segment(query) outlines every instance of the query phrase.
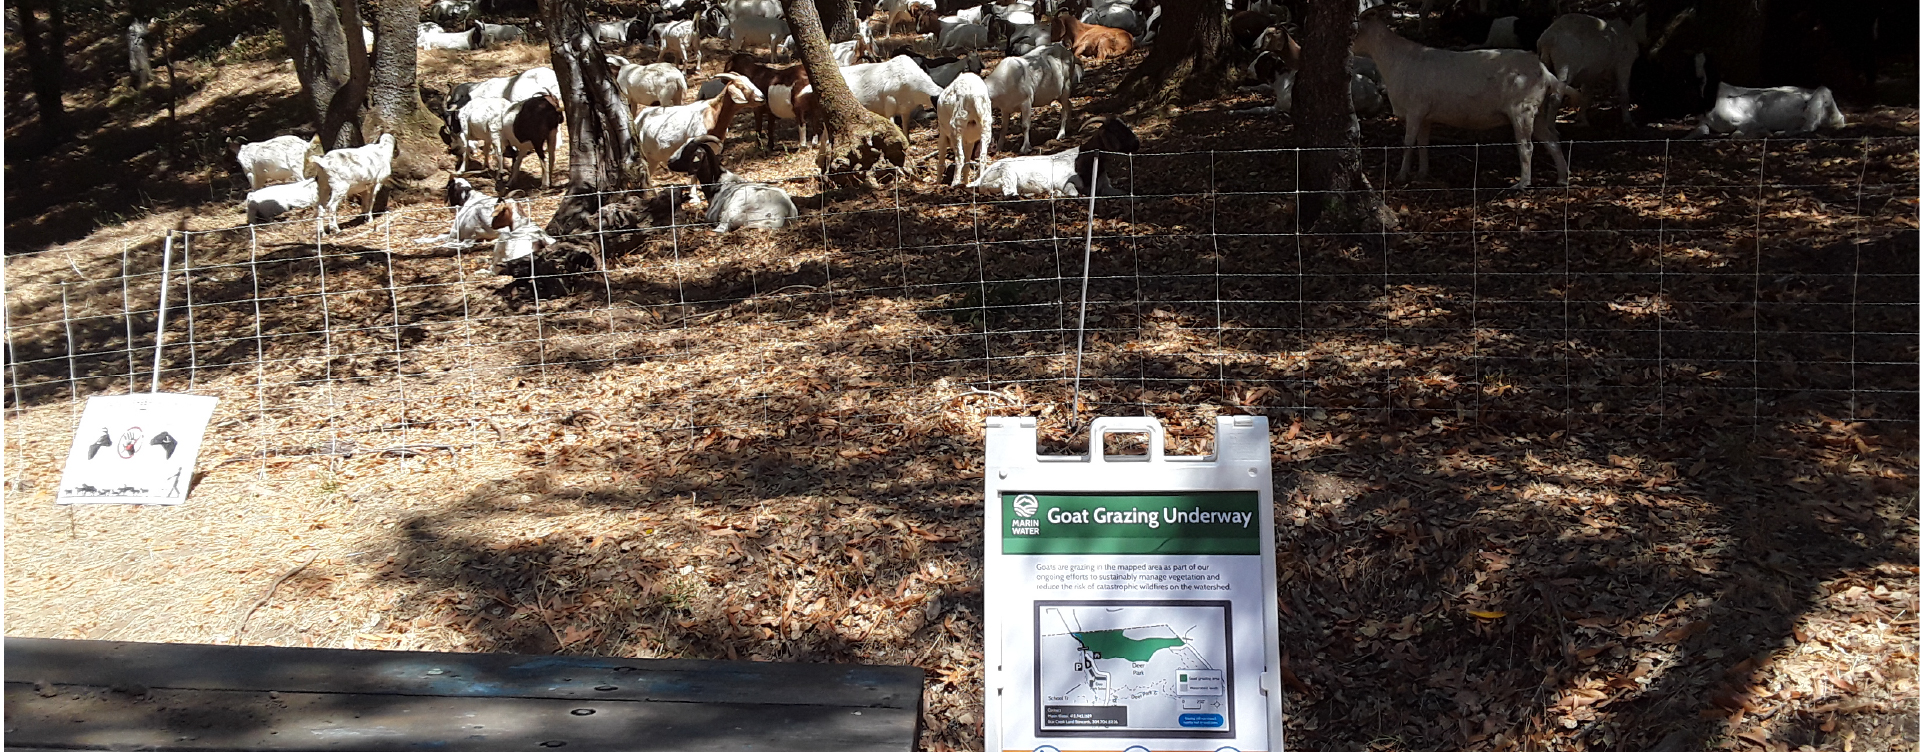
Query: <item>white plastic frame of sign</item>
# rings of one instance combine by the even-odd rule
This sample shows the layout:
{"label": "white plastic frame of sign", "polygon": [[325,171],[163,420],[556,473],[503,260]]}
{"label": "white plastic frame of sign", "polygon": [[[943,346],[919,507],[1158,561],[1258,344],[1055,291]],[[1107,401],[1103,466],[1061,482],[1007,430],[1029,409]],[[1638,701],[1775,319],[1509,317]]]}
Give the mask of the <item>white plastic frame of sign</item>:
{"label": "white plastic frame of sign", "polygon": [[[990,752],[1128,749],[1148,752],[1283,751],[1270,437],[1266,418],[1254,416],[1217,417],[1215,455],[1166,456],[1164,429],[1155,418],[1100,418],[1090,428],[1090,456],[1038,455],[1036,419],[1028,417],[989,418],[986,441],[986,749]],[[1107,434],[1147,434],[1146,455],[1104,455]]]}

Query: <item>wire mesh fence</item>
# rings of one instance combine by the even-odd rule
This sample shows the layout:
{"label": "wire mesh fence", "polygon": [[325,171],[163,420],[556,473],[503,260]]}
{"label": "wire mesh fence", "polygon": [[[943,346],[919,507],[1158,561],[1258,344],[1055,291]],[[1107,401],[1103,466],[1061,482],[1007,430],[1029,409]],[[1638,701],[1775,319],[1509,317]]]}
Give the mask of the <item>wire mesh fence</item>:
{"label": "wire mesh fence", "polygon": [[[72,249],[8,258],[6,395],[10,428],[62,443],[85,397],[146,390],[157,362],[160,389],[219,396],[199,493],[311,471],[338,472],[355,455],[464,465],[505,450],[535,465],[557,462],[527,429],[543,422],[616,426],[645,436],[639,451],[704,448],[720,437],[753,434],[798,446],[875,448],[869,437],[943,411],[1041,414],[1057,447],[1072,448],[1088,416],[1150,414],[1174,424],[1173,449],[1205,452],[1207,419],[1221,412],[1261,413],[1276,420],[1418,432],[1481,422],[1552,437],[1752,429],[1818,419],[1880,424],[1910,435],[1920,408],[1920,268],[1915,242],[1920,196],[1914,138],[1738,141],[1628,141],[1570,143],[1573,186],[1506,190],[1517,170],[1511,145],[1434,146],[1432,178],[1409,185],[1387,180],[1401,150],[1367,149],[1362,162],[1387,219],[1357,234],[1302,231],[1301,150],[1134,154],[1108,163],[1125,195],[1027,200],[894,181],[870,192],[789,183],[803,214],[785,230],[710,233],[697,210],[678,209],[666,225],[579,237],[602,257],[596,267],[510,276],[493,273],[489,246],[434,246],[453,209],[406,206],[320,238],[311,219],[157,237],[115,248]],[[155,327],[163,283],[169,312],[157,360]],[[176,255],[164,282],[162,248]],[[544,217],[558,198],[533,201]]]}

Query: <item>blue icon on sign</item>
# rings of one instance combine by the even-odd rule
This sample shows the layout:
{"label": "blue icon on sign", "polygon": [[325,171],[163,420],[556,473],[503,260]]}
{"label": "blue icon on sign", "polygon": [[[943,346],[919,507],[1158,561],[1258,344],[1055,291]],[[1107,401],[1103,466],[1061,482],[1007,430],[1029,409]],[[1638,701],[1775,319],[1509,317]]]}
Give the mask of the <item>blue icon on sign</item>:
{"label": "blue icon on sign", "polygon": [[1207,713],[1184,713],[1179,716],[1178,721],[1181,727],[1188,728],[1217,728],[1224,725],[1224,718],[1221,714]]}

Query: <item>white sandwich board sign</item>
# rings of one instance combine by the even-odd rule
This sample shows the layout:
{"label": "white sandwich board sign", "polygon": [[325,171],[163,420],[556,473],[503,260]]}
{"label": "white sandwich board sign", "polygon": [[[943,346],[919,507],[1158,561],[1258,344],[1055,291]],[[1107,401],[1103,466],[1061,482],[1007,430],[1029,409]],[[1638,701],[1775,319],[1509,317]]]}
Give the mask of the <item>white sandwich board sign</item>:
{"label": "white sandwich board sign", "polygon": [[88,397],[64,468],[57,498],[58,504],[151,504],[174,505],[183,503],[192,483],[193,469],[207,426],[217,402],[216,397],[168,393]]}
{"label": "white sandwich board sign", "polygon": [[[1101,418],[1092,423],[1089,456],[1039,456],[1034,417],[989,418],[986,441],[986,749],[990,752],[1066,752],[1125,750],[1129,752],[1279,752],[1283,750],[1270,446],[1266,418],[1226,415],[1216,420],[1216,453],[1211,456],[1165,456],[1163,427],[1153,418]],[[1145,433],[1147,455],[1103,456],[1107,433]]]}

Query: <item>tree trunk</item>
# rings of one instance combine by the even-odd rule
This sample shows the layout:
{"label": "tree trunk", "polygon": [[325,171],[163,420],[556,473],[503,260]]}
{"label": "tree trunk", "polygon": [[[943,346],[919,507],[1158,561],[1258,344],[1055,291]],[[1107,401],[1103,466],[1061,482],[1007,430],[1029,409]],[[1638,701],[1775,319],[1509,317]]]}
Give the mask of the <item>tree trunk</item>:
{"label": "tree trunk", "polygon": [[[49,147],[68,138],[63,96],[66,71],[65,51],[67,32],[64,15],[64,0],[39,0],[35,2],[21,2],[21,36],[33,92],[37,106],[42,146]],[[40,13],[44,9],[47,17],[42,19]]]}
{"label": "tree trunk", "polygon": [[156,20],[151,20],[135,18],[128,27],[127,36],[131,87],[137,90],[145,89],[153,81],[153,73],[151,65],[151,47],[148,37]]}
{"label": "tree trunk", "polygon": [[420,5],[412,0],[376,0],[374,11],[375,48],[372,52],[369,85],[373,115],[382,123],[401,123],[421,108],[418,85],[416,81],[418,25],[420,20]]}
{"label": "tree trunk", "polygon": [[828,40],[832,42],[844,42],[855,38],[858,34],[858,25],[870,16],[874,3],[870,0],[861,3],[856,0],[818,0],[817,10]]}
{"label": "tree trunk", "polygon": [[275,10],[286,47],[292,58],[323,147],[329,150],[359,146],[365,142],[358,120],[366,92],[368,69],[356,0],[341,0],[338,8],[329,0],[277,0]]}
{"label": "tree trunk", "polygon": [[635,160],[630,114],[616,88],[603,50],[595,40],[581,0],[541,0],[541,10],[550,48],[550,60],[560,85],[567,127],[569,155],[569,181],[567,195],[546,230],[556,237],[597,229],[595,219],[604,201],[603,192],[649,188],[650,182]]}
{"label": "tree trunk", "polygon": [[1309,3],[1304,13],[1301,47],[1301,65],[1295,82],[1294,101],[1295,125],[1307,150],[1301,160],[1303,194],[1300,219],[1301,227],[1319,230],[1354,231],[1363,226],[1376,201],[1360,169],[1358,147],[1361,133],[1352,103],[1348,62],[1354,30],[1355,3],[1349,1]]}
{"label": "tree trunk", "polygon": [[831,176],[867,172],[883,160],[907,169],[907,138],[891,121],[866,109],[854,96],[835,63],[814,0],[781,0],[798,53],[805,66],[826,116],[826,138],[816,160],[822,171]]}
{"label": "tree trunk", "polygon": [[1218,98],[1233,91],[1233,43],[1225,22],[1225,0],[1168,0],[1160,25],[1160,31],[1146,59],[1121,82],[1117,101],[1142,103],[1150,107]]}

